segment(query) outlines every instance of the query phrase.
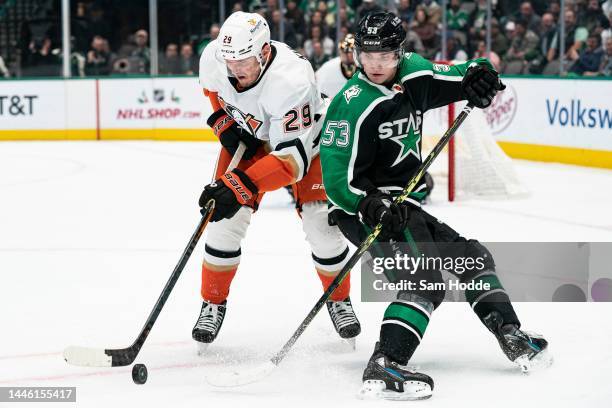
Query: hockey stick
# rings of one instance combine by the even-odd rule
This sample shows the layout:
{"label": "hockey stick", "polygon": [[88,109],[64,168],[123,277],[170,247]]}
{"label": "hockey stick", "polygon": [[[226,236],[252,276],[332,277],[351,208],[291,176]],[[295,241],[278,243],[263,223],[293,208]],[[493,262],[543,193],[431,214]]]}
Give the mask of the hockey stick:
{"label": "hockey stick", "polygon": [[[205,229],[214,210],[214,200],[209,200],[205,206],[204,211],[196,229],[189,241],[178,262],[168,280],[137,338],[129,347],[121,349],[103,349],[74,346],[70,346],[65,349],[63,355],[66,362],[73,365],[84,366],[107,367],[128,366],[134,362],[172,291],[193,251]],[[246,149],[245,145],[241,142],[226,171],[230,171],[236,167]]]}
{"label": "hockey stick", "polygon": [[[346,276],[372,244],[380,233],[383,225],[379,223],[361,244],[311,310],[285,345],[267,362],[251,369],[240,372],[230,371],[206,377],[207,382],[212,385],[222,387],[229,387],[249,384],[258,381],[272,372],[282,361],[295,343]],[[462,111],[434,148],[419,167],[400,195],[394,199],[394,203],[403,203],[416,186],[421,178],[475,106],[468,104]]]}

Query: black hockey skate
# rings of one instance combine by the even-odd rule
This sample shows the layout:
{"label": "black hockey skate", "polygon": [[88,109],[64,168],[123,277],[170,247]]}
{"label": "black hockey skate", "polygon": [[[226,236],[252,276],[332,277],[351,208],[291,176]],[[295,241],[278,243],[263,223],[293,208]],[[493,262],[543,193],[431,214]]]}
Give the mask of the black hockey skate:
{"label": "black hockey skate", "polygon": [[363,374],[363,384],[358,396],[361,399],[380,399],[404,401],[405,400],[418,400],[430,398],[432,394],[434,386],[433,379],[427,375],[410,370],[391,360],[379,351],[379,343],[376,343],[374,354],[373,353]]}
{"label": "black hockey skate", "polygon": [[327,308],[334,327],[342,339],[346,340],[354,349],[355,347],[355,337],[360,334],[361,330],[360,324],[355,314],[349,297],[348,297],[342,301],[327,301]]}
{"label": "black hockey skate", "polygon": [[524,373],[538,369],[547,367],[552,364],[552,357],[548,350],[548,343],[541,335],[520,330],[515,324],[503,324],[503,318],[499,312],[492,312],[484,318],[485,324],[491,332],[495,335],[502,350],[509,360],[519,366]]}
{"label": "black hockey skate", "polygon": [[198,354],[204,353],[209,345],[215,340],[222,325],[226,309],[226,301],[220,304],[209,303],[204,300],[199,317],[192,331],[192,337],[198,344]]}

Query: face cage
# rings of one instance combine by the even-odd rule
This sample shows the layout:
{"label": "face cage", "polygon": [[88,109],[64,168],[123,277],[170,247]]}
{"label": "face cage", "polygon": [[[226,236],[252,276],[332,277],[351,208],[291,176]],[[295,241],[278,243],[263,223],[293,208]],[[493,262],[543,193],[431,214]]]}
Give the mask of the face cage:
{"label": "face cage", "polygon": [[397,58],[387,65],[382,65],[386,68],[398,68],[401,61],[404,55],[404,51],[403,46],[393,51],[364,51],[359,49],[356,45],[353,51],[353,58],[357,67],[363,70],[363,65],[360,58],[360,53],[375,52],[385,53],[388,52],[395,52]]}

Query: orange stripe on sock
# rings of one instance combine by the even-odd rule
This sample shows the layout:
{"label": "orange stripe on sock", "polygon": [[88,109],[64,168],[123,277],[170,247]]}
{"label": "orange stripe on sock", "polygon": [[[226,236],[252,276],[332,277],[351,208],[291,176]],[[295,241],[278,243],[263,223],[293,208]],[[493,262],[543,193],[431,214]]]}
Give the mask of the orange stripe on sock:
{"label": "orange stripe on sock", "polygon": [[[334,301],[340,301],[345,299],[349,296],[350,292],[350,271],[342,282],[331,295],[330,299]],[[325,291],[331,284],[335,277],[336,276],[331,276],[325,275],[317,271],[317,273],[323,285]]]}
{"label": "orange stripe on sock", "polygon": [[204,300],[212,303],[219,304],[226,300],[228,296],[231,283],[237,271],[237,267],[223,271],[214,271],[204,263],[202,269],[202,274],[201,295]]}

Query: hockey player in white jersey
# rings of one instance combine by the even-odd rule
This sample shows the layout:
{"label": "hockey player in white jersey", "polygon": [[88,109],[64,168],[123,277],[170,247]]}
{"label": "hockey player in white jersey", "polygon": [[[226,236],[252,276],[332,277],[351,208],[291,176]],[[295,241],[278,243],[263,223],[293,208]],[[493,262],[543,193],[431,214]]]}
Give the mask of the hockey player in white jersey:
{"label": "hockey player in white jersey", "polygon": [[339,56],[330,60],[325,63],[316,71],[315,75],[319,91],[330,98],[332,98],[343,88],[346,83],[353,75],[356,71],[356,66],[353,58],[354,38],[353,34],[347,34],[344,39],[340,42],[338,47],[339,51]]}
{"label": "hockey player in white jersey", "polygon": [[[258,14],[235,12],[223,23],[217,40],[205,47],[200,60],[200,83],[211,102],[214,112],[207,120],[223,146],[216,167],[215,182],[206,186],[199,200],[201,208],[211,199],[215,199],[215,208],[207,232],[202,274],[201,294],[203,302],[200,314],[192,332],[192,338],[198,342],[201,350],[215,339],[223,323],[230,286],[240,262],[241,245],[252,216],[265,192],[291,185],[306,239],[310,245],[315,268],[324,288],[328,287],[348,259],[348,245],[337,227],[328,225],[326,195],[323,187],[318,149],[318,136],[326,107],[315,85],[314,73],[308,61],[282,43],[271,41],[268,23]],[[327,305],[334,327],[342,338],[351,339],[360,333],[360,325],[353,311],[349,295],[350,281],[347,277],[334,293]],[[240,163],[233,171],[225,172],[241,141],[247,148]],[[279,282],[275,289],[286,291],[287,297],[291,297],[290,285]],[[287,279],[292,279],[292,265],[287,265]],[[283,240],[282,230],[274,232]]]}

